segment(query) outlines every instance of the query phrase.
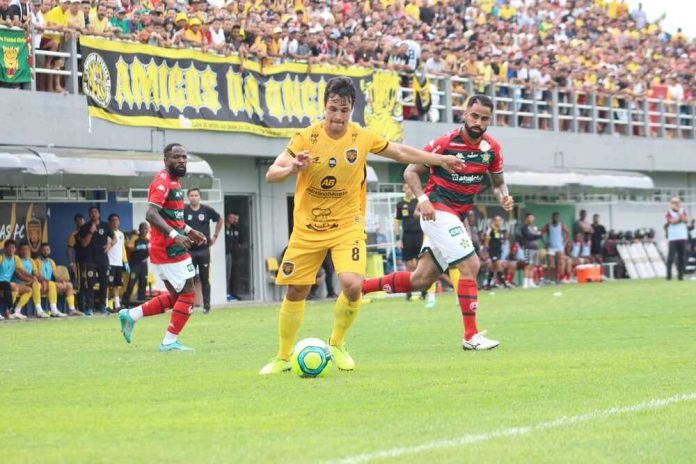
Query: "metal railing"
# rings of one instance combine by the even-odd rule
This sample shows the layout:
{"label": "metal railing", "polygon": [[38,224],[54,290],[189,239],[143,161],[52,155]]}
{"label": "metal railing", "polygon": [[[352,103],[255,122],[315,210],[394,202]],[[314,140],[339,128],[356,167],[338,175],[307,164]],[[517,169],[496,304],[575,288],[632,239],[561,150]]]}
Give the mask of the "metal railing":
{"label": "metal railing", "polygon": [[[683,139],[696,139],[696,104],[692,103],[643,97],[635,97],[618,93],[592,92],[557,87],[543,88],[528,87],[515,84],[483,83],[468,78],[456,77],[447,78],[430,76],[431,92],[433,102],[427,115],[419,115],[420,120],[451,123],[461,122],[468,96],[479,93],[485,94],[491,98],[494,104],[492,125],[564,132]],[[402,101],[405,108],[415,108],[412,88],[402,87]]]}
{"label": "metal railing", "polygon": [[[562,132],[696,140],[696,105],[692,102],[682,102],[617,94],[581,91],[564,88],[539,88],[523,86],[517,84],[487,83],[464,77],[429,76],[432,103],[427,114],[417,116],[418,120],[453,124],[461,122],[467,97],[476,93],[484,93],[493,100],[494,106],[492,125]],[[81,93],[80,84],[81,73],[77,39],[65,36],[60,51],[55,52],[33,49],[33,78],[29,89],[36,90],[36,75],[60,75],[66,78],[65,89],[72,94]],[[402,86],[401,97],[404,108],[411,113],[415,108],[415,100],[412,86]],[[66,69],[60,70],[41,67],[41,62],[47,57],[64,59]]]}

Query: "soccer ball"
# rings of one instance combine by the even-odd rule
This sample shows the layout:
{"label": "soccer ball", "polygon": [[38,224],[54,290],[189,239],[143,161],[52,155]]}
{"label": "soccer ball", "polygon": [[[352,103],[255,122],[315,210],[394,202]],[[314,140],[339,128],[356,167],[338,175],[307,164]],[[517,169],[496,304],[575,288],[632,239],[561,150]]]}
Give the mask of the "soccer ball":
{"label": "soccer ball", "polygon": [[300,377],[307,378],[322,377],[328,373],[332,359],[331,351],[328,345],[323,341],[317,338],[307,338],[298,342],[295,346],[292,353],[290,361],[292,370]]}

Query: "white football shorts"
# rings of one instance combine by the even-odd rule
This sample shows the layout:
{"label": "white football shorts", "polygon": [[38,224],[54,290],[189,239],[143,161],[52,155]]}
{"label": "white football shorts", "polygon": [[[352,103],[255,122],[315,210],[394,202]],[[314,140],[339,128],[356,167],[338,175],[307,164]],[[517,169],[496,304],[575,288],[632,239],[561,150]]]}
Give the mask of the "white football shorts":
{"label": "white football shorts", "polygon": [[475,254],[475,248],[466,228],[457,215],[444,211],[436,210],[435,221],[427,221],[421,219],[420,223],[425,236],[421,250],[421,253],[430,252],[436,264],[441,272],[445,272],[450,266],[453,266]]}
{"label": "white football shorts", "polygon": [[196,273],[190,256],[180,262],[172,263],[152,264],[153,270],[159,277],[162,281],[168,281],[173,286],[177,293],[182,291],[188,279],[195,278]]}

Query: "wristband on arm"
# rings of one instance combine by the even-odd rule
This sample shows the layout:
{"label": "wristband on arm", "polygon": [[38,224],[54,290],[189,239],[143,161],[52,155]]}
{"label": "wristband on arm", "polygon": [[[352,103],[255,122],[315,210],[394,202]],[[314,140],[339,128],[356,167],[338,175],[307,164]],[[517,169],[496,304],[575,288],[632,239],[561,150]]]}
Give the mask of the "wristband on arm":
{"label": "wristband on arm", "polygon": [[172,229],[168,234],[171,239],[177,239],[175,238],[180,235],[179,234],[175,229]]}
{"label": "wristband on arm", "polygon": [[184,230],[185,234],[187,234],[192,230],[193,230],[189,225],[185,225]]}
{"label": "wristband on arm", "polygon": [[429,198],[427,194],[424,193],[418,196],[418,204],[420,204],[426,201],[429,201]]}

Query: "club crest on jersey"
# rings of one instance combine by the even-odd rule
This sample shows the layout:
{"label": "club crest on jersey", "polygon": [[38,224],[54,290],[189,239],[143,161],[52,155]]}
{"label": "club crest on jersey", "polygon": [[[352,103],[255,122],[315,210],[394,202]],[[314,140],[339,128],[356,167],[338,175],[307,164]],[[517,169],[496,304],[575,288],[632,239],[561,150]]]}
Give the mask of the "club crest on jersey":
{"label": "club crest on jersey", "polygon": [[490,161],[491,155],[490,153],[486,153],[482,154],[482,162],[484,163],[488,163]]}
{"label": "club crest on jersey", "polygon": [[202,213],[198,215],[198,220],[200,221],[204,221],[205,217],[204,214],[203,215]]}
{"label": "club crest on jersey", "polygon": [[292,275],[295,269],[295,264],[292,262],[287,261],[282,263],[281,268],[282,273],[287,277]]}
{"label": "club crest on jersey", "polygon": [[331,159],[330,157],[328,164],[330,168],[334,168],[337,164],[337,162],[336,158],[332,157]]}
{"label": "club crest on jersey", "polygon": [[345,153],[345,158],[347,163],[351,165],[355,163],[357,161],[358,157],[358,150],[354,148],[349,148]]}

